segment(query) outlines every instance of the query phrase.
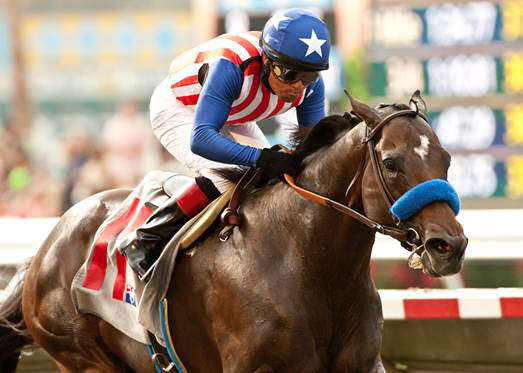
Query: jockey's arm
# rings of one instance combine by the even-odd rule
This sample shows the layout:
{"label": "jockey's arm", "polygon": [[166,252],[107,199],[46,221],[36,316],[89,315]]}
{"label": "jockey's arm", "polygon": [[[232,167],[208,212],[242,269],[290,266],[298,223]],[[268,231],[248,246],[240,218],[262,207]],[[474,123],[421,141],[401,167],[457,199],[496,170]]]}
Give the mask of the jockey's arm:
{"label": "jockey's arm", "polygon": [[224,163],[240,165],[255,166],[256,162],[262,150],[254,147],[241,145],[221,134],[220,130],[226,121],[232,106],[233,101],[239,97],[243,81],[243,75],[241,69],[231,61],[225,59],[221,59],[211,64],[195,109],[195,121],[191,134],[191,151],[207,159]]}
{"label": "jockey's arm", "polygon": [[300,127],[311,127],[324,118],[326,114],[325,103],[325,91],[323,79],[322,79],[321,74],[319,79],[307,87],[305,93],[306,97],[302,103],[298,106],[296,108],[298,123]]}

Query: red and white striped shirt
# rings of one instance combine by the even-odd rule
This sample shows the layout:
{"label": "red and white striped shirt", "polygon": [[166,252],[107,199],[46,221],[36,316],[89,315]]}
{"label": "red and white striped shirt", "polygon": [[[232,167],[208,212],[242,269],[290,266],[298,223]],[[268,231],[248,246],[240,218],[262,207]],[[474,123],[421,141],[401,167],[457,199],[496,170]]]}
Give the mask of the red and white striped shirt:
{"label": "red and white striped shirt", "polygon": [[[225,34],[204,43],[182,54],[171,62],[169,75],[171,88],[177,100],[181,102],[188,107],[194,109],[198,101],[202,87],[198,81],[198,71],[204,63],[211,63],[219,59],[227,59],[239,67],[245,61],[251,58],[261,56],[261,49],[259,45],[260,32],[250,32],[235,34]],[[292,102],[288,103],[280,99],[263,84],[261,80],[263,66],[260,59],[251,62],[243,71],[243,81],[239,97],[233,101],[232,106],[226,121],[227,124],[238,124],[264,120],[283,113],[293,107],[300,105],[305,97],[304,92]]]}

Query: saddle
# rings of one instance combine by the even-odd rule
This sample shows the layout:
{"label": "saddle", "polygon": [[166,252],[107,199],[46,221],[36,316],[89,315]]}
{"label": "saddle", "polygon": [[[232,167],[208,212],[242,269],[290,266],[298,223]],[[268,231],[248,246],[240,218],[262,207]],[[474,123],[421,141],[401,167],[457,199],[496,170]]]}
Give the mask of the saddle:
{"label": "saddle", "polygon": [[[189,229],[182,237],[180,241],[180,249],[184,250],[190,247],[214,222],[221,213],[221,221],[225,226],[220,233],[219,237],[223,241],[227,240],[232,233],[233,227],[240,225],[240,218],[238,210],[241,198],[255,187],[261,178],[264,171],[260,169],[249,168],[243,175],[237,184],[212,202],[200,217]],[[177,191],[179,187],[179,183],[176,178],[172,177],[164,181],[163,189],[168,197],[172,197]],[[224,208],[228,202],[228,207]]]}

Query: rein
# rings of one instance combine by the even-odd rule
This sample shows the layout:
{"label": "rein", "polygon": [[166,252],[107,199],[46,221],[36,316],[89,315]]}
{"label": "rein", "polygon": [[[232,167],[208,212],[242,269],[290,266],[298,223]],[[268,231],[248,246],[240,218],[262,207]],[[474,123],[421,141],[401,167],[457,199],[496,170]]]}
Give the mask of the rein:
{"label": "rein", "polygon": [[[407,243],[410,248],[405,247],[410,251],[414,249],[419,250],[421,241],[419,233],[413,227],[405,228],[402,222],[393,216],[396,227],[384,225],[370,219],[359,212],[345,205],[296,185],[292,176],[285,174],[284,177],[287,183],[299,194],[306,199],[334,209],[357,220],[370,228],[376,232],[387,235],[403,243]],[[427,122],[427,118],[417,110],[401,110],[390,114],[383,119],[369,132],[369,127],[366,125],[366,133],[363,142],[366,145],[373,171],[379,182],[380,190],[384,200],[388,207],[389,211],[396,200],[390,191],[387,185],[382,171],[378,164],[374,138],[383,128],[387,124],[393,119],[402,116],[419,116]],[[360,164],[360,167],[351,181],[345,195],[348,198],[350,190],[357,180],[363,173],[366,163],[364,158]],[[291,151],[282,145],[276,145],[289,154]]]}
{"label": "rein", "polygon": [[337,210],[357,220],[377,232],[388,235],[400,241],[406,241],[409,234],[407,230],[401,229],[380,224],[372,220],[355,210],[347,206],[328,198],[305,189],[295,184],[293,177],[285,173],[284,177],[287,183],[299,194],[306,199]]}

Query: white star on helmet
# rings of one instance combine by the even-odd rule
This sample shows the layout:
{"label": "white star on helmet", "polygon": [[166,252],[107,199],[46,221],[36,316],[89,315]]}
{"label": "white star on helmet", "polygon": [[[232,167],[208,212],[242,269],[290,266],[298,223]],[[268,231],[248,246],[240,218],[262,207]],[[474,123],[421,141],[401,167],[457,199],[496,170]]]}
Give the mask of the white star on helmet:
{"label": "white star on helmet", "polygon": [[321,58],[322,56],[321,46],[328,40],[324,39],[318,39],[318,38],[313,28],[311,34],[310,38],[299,38],[299,40],[306,44],[308,48],[307,49],[305,56],[306,57],[313,53],[318,53]]}
{"label": "white star on helmet", "polygon": [[271,25],[275,27],[276,30],[279,30],[279,26],[280,22],[287,20],[290,20],[291,18],[285,16],[281,13],[277,13],[279,14],[275,14],[271,19]]}

